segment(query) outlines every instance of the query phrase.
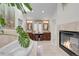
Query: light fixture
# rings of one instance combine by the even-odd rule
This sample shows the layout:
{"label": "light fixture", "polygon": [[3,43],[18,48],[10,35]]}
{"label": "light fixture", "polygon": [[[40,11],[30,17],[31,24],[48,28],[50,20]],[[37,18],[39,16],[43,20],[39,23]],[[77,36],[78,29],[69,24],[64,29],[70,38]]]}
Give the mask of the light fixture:
{"label": "light fixture", "polygon": [[44,9],[43,11],[42,9],[42,13],[45,13]]}
{"label": "light fixture", "polygon": [[46,20],[44,20],[43,23],[48,23],[48,21]]}
{"label": "light fixture", "polygon": [[27,23],[32,23],[32,21],[27,21]]}

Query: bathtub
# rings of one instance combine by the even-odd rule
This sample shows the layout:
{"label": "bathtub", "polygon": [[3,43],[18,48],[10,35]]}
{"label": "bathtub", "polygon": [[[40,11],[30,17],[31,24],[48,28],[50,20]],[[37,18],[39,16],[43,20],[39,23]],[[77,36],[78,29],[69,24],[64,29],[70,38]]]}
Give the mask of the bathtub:
{"label": "bathtub", "polygon": [[8,44],[1,48],[0,49],[0,56],[29,56],[31,52],[33,47],[34,41],[30,40],[30,44],[28,48],[22,48],[19,43],[18,40],[16,40]]}

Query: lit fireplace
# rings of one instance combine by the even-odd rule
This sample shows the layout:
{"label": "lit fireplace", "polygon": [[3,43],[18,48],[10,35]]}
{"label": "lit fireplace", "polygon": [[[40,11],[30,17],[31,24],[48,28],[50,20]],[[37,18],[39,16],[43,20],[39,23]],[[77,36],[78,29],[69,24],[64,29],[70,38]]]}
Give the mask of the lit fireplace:
{"label": "lit fireplace", "polygon": [[63,43],[65,44],[64,45],[65,47],[70,49],[70,42],[68,41]]}
{"label": "lit fireplace", "polygon": [[60,31],[59,34],[59,46],[66,52],[70,55],[72,56],[76,56],[79,55],[79,32],[67,31]]}

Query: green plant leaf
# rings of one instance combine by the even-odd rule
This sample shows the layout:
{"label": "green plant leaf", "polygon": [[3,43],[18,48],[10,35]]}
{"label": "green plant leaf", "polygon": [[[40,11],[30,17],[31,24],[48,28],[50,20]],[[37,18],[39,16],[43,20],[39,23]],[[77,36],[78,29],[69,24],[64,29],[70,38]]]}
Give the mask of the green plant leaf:
{"label": "green plant leaf", "polygon": [[[16,6],[17,8],[18,9],[22,11],[22,13],[26,13],[26,12],[23,6],[23,5],[30,10],[31,12],[32,8],[31,4],[27,3],[23,3],[23,4],[22,6],[22,3],[3,3],[6,4],[10,7],[13,6],[11,7]],[[1,2],[0,4],[2,4]]]}
{"label": "green plant leaf", "polygon": [[19,43],[21,46],[22,47],[27,48],[28,47],[30,43],[30,39],[28,34],[25,32],[21,26],[19,26],[16,28],[16,32],[19,34],[18,39]]}
{"label": "green plant leaf", "polygon": [[32,11],[32,7],[31,4],[27,3],[24,3],[25,6],[31,11]]}
{"label": "green plant leaf", "polygon": [[6,23],[4,18],[0,16],[0,24],[1,26],[5,26],[6,24]]}
{"label": "green plant leaf", "polygon": [[11,6],[15,6],[15,3],[11,3],[10,2]]}
{"label": "green plant leaf", "polygon": [[19,10],[20,8],[21,10],[21,5],[20,7],[21,3],[15,3],[15,4]]}

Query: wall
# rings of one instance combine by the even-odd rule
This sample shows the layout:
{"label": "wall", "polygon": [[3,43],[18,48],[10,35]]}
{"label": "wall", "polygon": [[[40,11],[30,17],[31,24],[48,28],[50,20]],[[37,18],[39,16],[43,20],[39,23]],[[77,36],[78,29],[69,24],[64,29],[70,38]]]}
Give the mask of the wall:
{"label": "wall", "polygon": [[55,45],[56,38],[55,40],[55,31],[56,19],[52,18],[53,19],[50,19],[49,23],[50,29],[49,29],[51,33],[51,41],[52,47],[55,47],[56,43]]}
{"label": "wall", "polygon": [[63,11],[62,4],[58,4],[58,13],[57,17],[59,18],[56,18],[60,20],[57,20],[57,23],[60,24],[71,23],[69,22],[79,21],[79,4],[77,3],[69,3],[71,4],[66,4],[66,6],[65,6]]}
{"label": "wall", "polygon": [[[55,43],[57,47],[59,44],[59,31],[60,27],[59,26],[63,25],[70,26],[68,27],[67,26],[64,30],[68,28],[69,28],[70,28],[70,30],[74,29],[72,28],[69,27],[73,27],[77,26],[79,25],[75,25],[73,26],[74,22],[78,22],[79,22],[79,4],[75,3],[77,4],[73,3],[69,4],[69,3],[65,5],[63,10],[62,5],[63,4],[57,4],[57,14],[56,18],[55,31],[54,30],[55,34],[54,35],[55,39]],[[69,24],[73,23],[72,25]],[[77,28],[79,27],[75,27]],[[79,23],[77,23],[77,24],[78,24]]]}

